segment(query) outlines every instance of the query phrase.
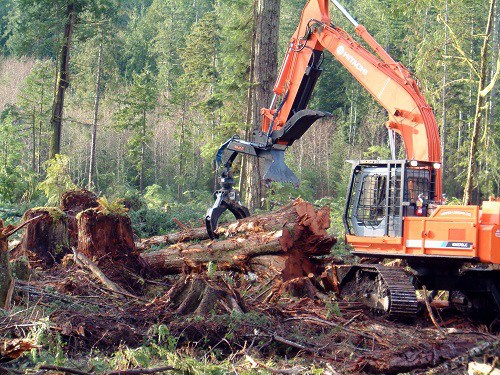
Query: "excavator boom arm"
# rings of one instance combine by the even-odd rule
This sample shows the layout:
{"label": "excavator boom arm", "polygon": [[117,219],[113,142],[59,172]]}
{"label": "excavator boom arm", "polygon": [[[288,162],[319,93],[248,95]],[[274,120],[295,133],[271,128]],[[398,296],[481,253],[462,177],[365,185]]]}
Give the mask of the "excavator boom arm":
{"label": "excavator boom arm", "polygon": [[279,77],[274,88],[276,96],[286,96],[286,100],[277,115],[274,108],[261,110],[264,116],[262,127],[262,132],[267,132],[272,122],[273,131],[279,129],[297,112],[305,108],[311,93],[303,91],[314,89],[304,84],[304,80],[316,67],[321,54],[325,49],[330,52],[373,97],[377,101],[385,108],[388,114],[387,128],[399,134],[403,139],[407,159],[441,163],[441,157],[438,127],[431,107],[427,104],[410,72],[400,63],[394,61],[366,30],[363,26],[355,23],[357,32],[377,55],[373,54],[340,28],[330,25],[330,18],[328,14],[328,0],[309,0],[303,11],[299,24],[290,42]]}

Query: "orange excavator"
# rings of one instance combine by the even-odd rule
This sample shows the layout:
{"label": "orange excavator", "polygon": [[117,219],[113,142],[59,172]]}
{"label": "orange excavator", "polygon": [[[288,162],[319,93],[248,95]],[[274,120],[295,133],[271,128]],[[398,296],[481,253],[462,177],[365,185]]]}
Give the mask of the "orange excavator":
{"label": "orange excavator", "polygon": [[[248,141],[233,137],[223,144],[215,157],[220,170],[220,189],[215,192],[215,204],[206,212],[206,226],[211,239],[216,237],[215,229],[222,213],[228,209],[238,219],[249,216],[249,210],[241,205],[231,171],[231,165],[239,153],[262,158],[261,174],[266,182],[276,181],[298,184],[298,179],[284,162],[284,151],[304,134],[317,119],[332,116],[326,112],[306,108],[322,69],[323,55],[327,50],[360,83],[387,112],[388,119],[385,125],[388,130],[392,156],[391,160],[366,160],[352,161],[352,172],[344,215],[345,239],[353,248],[353,254],[369,258],[404,258],[412,271],[375,264],[361,264],[343,268],[340,283],[341,294],[346,298],[359,300],[390,317],[412,317],[417,311],[416,290],[423,286],[432,291],[449,290],[450,302],[480,312],[500,312],[500,202],[488,201],[479,206],[445,205],[442,190],[441,150],[438,128],[433,111],[419,90],[416,80],[407,68],[394,60],[354,18],[335,0],[330,1],[354,25],[357,35],[366,43],[368,49],[330,21],[329,0],[309,0],[303,9],[299,24],[290,41],[274,90],[274,97],[269,108],[262,109],[262,128]],[[406,153],[405,159],[396,159],[396,134],[400,136]]]}

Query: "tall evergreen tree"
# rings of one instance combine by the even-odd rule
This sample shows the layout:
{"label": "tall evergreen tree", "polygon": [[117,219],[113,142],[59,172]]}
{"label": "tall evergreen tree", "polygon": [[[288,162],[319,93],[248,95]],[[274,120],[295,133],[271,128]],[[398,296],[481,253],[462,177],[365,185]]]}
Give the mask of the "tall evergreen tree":
{"label": "tall evergreen tree", "polygon": [[[251,119],[252,129],[259,131],[261,127],[262,118],[260,112],[261,108],[266,108],[270,105],[273,95],[272,91],[277,73],[277,62],[278,40],[279,20],[280,0],[259,0],[254,3],[254,18],[253,54],[254,66],[250,78],[250,82],[252,89],[250,93],[251,103]],[[258,157],[249,160],[248,164],[246,194],[246,199],[250,208],[253,209],[260,207],[265,196],[265,189],[263,180],[260,174],[260,165]]]}
{"label": "tall evergreen tree", "polygon": [[128,146],[129,148],[129,157],[131,165],[135,170],[139,190],[141,194],[144,192],[146,174],[148,166],[146,164],[146,154],[150,144],[152,135],[151,130],[148,126],[148,117],[156,106],[157,98],[157,90],[156,83],[150,71],[145,69],[139,74],[134,74],[132,84],[128,87],[121,103],[121,107],[116,114],[117,127],[124,130],[127,129],[132,131]]}

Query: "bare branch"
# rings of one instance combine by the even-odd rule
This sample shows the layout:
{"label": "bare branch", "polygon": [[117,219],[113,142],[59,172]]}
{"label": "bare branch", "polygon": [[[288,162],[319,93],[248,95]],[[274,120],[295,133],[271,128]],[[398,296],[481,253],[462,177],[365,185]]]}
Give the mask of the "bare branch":
{"label": "bare branch", "polygon": [[452,43],[454,47],[457,51],[463,58],[464,60],[469,66],[473,71],[479,79],[480,75],[478,71],[474,65],[474,61],[466,54],[460,45],[460,44],[457,37],[451,28],[448,24],[442,17],[441,15],[438,15],[438,19],[443,23],[448,30],[450,34],[453,43]]}
{"label": "bare branch", "polygon": [[43,365],[39,367],[42,370],[49,370],[58,371],[71,374],[82,375],[91,375],[91,373],[86,372],[71,368],[64,367],[60,366],[48,365]]}
{"label": "bare branch", "polygon": [[496,70],[489,84],[482,90],[479,93],[480,96],[484,97],[490,93],[497,81],[500,75],[500,54],[498,55],[496,66]]}
{"label": "bare branch", "polygon": [[43,216],[44,215],[39,215],[35,217],[30,219],[18,226],[13,228],[10,226],[7,227],[3,229],[4,230],[0,232],[0,238],[7,238],[9,237],[24,227],[31,222],[36,220]]}

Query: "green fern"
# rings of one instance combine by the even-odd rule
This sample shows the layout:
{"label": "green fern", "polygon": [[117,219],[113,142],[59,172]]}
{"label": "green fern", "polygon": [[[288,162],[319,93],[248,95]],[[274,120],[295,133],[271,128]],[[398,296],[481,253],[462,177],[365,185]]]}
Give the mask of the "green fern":
{"label": "green fern", "polygon": [[107,215],[112,215],[127,216],[128,210],[119,199],[114,200],[110,202],[105,195],[97,200],[99,204],[99,208],[98,209],[102,214]]}

